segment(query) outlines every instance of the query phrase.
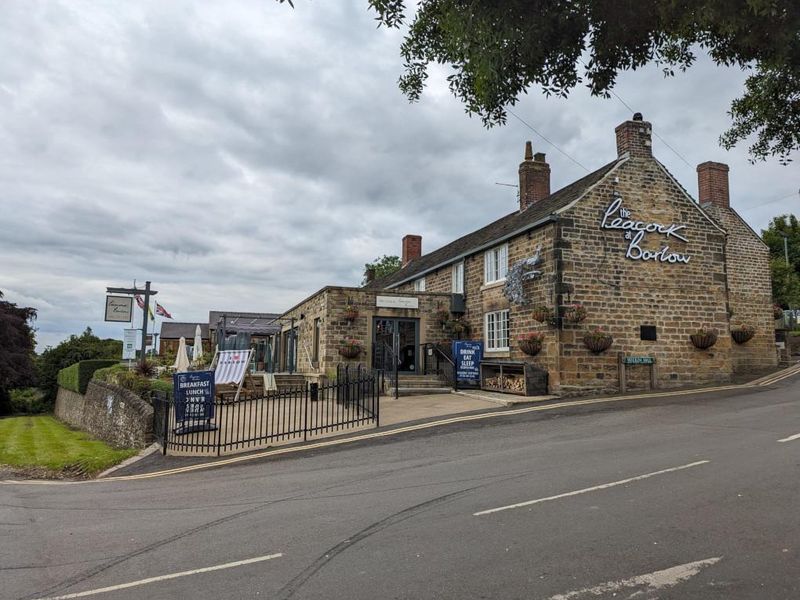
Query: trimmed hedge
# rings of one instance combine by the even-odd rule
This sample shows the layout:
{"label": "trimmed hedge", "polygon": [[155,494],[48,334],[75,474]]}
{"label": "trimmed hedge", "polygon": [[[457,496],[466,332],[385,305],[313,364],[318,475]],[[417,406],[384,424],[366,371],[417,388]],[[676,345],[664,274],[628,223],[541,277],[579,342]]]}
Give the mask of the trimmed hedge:
{"label": "trimmed hedge", "polygon": [[112,366],[120,362],[116,360],[98,359],[81,361],[59,371],[57,379],[58,385],[64,388],[85,395],[88,384],[96,370]]}

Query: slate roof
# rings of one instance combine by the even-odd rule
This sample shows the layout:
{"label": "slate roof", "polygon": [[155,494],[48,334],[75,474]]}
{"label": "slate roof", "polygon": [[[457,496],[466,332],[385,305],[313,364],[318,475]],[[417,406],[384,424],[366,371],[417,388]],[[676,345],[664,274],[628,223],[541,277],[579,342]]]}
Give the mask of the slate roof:
{"label": "slate roof", "polygon": [[226,328],[228,334],[237,333],[247,333],[259,335],[269,335],[277,332],[281,329],[280,324],[273,322],[281,315],[278,313],[265,313],[245,312],[223,311],[209,311],[209,326],[211,330],[216,330],[222,315],[226,315]]}
{"label": "slate roof", "polygon": [[566,206],[581,196],[587,189],[601,180],[622,159],[618,158],[597,170],[553,193],[546,198],[532,205],[522,212],[516,211],[503,217],[436,250],[412,261],[402,269],[391,275],[376,280],[364,287],[372,289],[381,289],[390,287],[429,270],[443,266],[456,259],[513,233],[531,226],[545,219],[556,211]]}
{"label": "slate roof", "polygon": [[188,340],[193,340],[197,325],[201,326],[201,337],[205,340],[209,340],[209,328],[207,323],[193,323],[179,322],[163,321],[161,325],[161,331],[160,335],[161,339],[178,339],[182,336]]}

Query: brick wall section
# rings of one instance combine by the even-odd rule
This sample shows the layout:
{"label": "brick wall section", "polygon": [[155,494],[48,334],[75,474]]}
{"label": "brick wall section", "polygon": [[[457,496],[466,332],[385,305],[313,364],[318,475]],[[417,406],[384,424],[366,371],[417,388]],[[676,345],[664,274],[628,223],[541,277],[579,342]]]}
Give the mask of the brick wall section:
{"label": "brick wall section", "polygon": [[[731,371],[730,351],[731,345],[726,308],[727,299],[723,232],[712,224],[651,157],[628,159],[613,171],[572,208],[564,213],[561,224],[564,249],[564,281],[574,289],[570,300],[584,304],[589,312],[586,321],[580,325],[566,326],[562,332],[561,393],[618,390],[617,353],[656,356],[659,386],[666,387],[728,381]],[[679,232],[688,239],[688,243],[657,233],[646,233],[640,247],[656,251],[666,244],[672,252],[690,255],[688,264],[626,259],[629,241],[622,230],[601,229],[601,220],[617,189],[634,220],[687,226]],[[604,354],[594,355],[585,348],[582,339],[585,332],[599,326],[614,335],[614,345]],[[706,351],[697,350],[690,342],[689,335],[704,324],[720,331],[718,344]],[[640,340],[640,325],[656,325],[658,341]],[[647,367],[635,367],[628,370],[633,381],[645,384]]]}
{"label": "brick wall section", "polygon": [[729,208],[730,204],[729,197],[729,183],[728,176],[729,168],[726,164],[708,161],[697,166],[698,180],[698,199],[701,205],[709,203],[725,208]]}
{"label": "brick wall section", "polygon": [[756,328],[756,336],[744,344],[732,343],[732,361],[734,372],[751,372],[777,366],[777,356],[774,333],[775,325],[772,312],[772,295],[768,248],[733,209],[710,204],[703,206],[705,210],[727,230],[726,250],[729,303],[732,314],[729,321],[733,327],[742,323],[750,324]]}
{"label": "brick wall section", "polygon": [[125,448],[144,448],[153,442],[153,410],[150,404],[133,393],[117,386],[92,380],[88,386],[86,395],[82,395],[60,388],[56,399],[55,416],[75,428],[84,431],[116,447]]}
{"label": "brick wall section", "polygon": [[[420,319],[420,343],[437,342],[446,338],[434,317],[436,310],[449,308],[450,293],[413,292],[413,284],[408,292],[366,290],[362,288],[327,287],[283,315],[284,320],[295,316],[298,328],[298,371],[312,378],[334,375],[337,364],[370,367],[372,362],[373,316]],[[419,309],[376,308],[376,295],[389,296],[412,296],[419,299]],[[359,358],[347,359],[339,354],[338,350],[344,338],[352,338],[361,342],[365,351]],[[320,361],[318,366],[311,365],[307,357],[312,354],[313,322],[316,317],[321,317]],[[360,313],[355,320],[349,321],[344,317],[347,304],[355,305]],[[301,313],[306,316],[300,321]]]}

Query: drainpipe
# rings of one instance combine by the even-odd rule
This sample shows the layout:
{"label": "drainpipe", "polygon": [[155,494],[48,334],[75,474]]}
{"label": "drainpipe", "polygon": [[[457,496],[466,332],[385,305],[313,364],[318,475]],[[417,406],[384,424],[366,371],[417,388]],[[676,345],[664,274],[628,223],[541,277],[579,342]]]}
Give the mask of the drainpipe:
{"label": "drainpipe", "polygon": [[[562,376],[560,362],[562,347],[562,318],[560,308],[563,302],[563,292],[564,288],[563,277],[563,258],[562,237],[561,220],[560,215],[554,215],[554,246],[553,250],[554,270],[554,290],[555,294],[554,313],[556,321],[556,336],[557,350],[555,354],[555,372],[558,376],[560,387]],[[550,387],[550,381],[547,386]]]}

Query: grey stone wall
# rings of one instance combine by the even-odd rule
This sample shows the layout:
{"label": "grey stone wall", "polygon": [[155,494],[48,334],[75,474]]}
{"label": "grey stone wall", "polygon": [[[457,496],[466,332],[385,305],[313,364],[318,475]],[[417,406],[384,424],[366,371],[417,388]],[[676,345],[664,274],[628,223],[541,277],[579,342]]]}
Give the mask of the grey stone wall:
{"label": "grey stone wall", "polygon": [[132,392],[111,384],[92,380],[89,384],[85,396],[59,387],[55,408],[56,417],[73,427],[84,431],[116,447],[135,448],[144,448],[153,441],[153,410],[150,404]]}

